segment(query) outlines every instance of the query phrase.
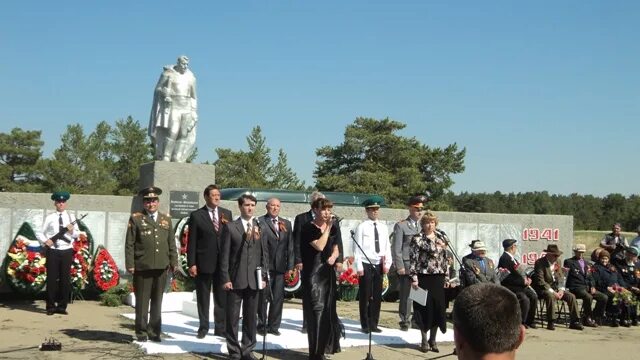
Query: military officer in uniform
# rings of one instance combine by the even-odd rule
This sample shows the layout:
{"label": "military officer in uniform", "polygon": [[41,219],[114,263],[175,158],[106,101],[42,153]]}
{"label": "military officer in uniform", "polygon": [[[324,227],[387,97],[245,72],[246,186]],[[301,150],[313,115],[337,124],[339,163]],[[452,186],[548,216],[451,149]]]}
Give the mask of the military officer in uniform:
{"label": "military officer in uniform", "polygon": [[[640,280],[638,277],[640,274],[640,263],[638,260],[639,250],[635,247],[628,247],[625,251],[624,259],[616,260],[614,264],[622,278],[626,288],[633,293],[636,300],[640,297]],[[629,306],[627,307],[623,307],[623,311],[627,311],[629,314],[624,314],[633,326],[638,326],[638,321],[637,306]]]}
{"label": "military officer in uniform", "polygon": [[171,219],[169,215],[158,212],[159,197],[163,190],[157,187],[150,187],[141,190],[139,194],[143,199],[144,212],[134,212],[129,219],[125,245],[125,263],[127,271],[133,275],[133,281],[135,296],[135,331],[138,341],[144,341],[148,339],[155,342],[160,342],[162,300],[168,271],[175,271],[177,264],[177,255]]}
{"label": "military officer in uniform", "polygon": [[410,324],[411,308],[412,301],[408,300],[412,281],[409,275],[409,269],[410,265],[409,260],[410,246],[411,238],[420,232],[419,218],[421,218],[424,204],[428,199],[423,195],[411,197],[407,203],[409,214],[407,218],[395,224],[392,239],[392,248],[391,248],[394,266],[398,275],[399,305],[400,329],[403,331],[408,331]]}

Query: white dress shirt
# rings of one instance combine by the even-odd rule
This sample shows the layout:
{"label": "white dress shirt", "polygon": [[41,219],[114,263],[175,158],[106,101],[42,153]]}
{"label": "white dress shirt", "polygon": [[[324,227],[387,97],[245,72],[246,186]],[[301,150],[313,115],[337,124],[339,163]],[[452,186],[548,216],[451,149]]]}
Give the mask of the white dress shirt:
{"label": "white dress shirt", "polygon": [[356,244],[353,244],[352,248],[354,256],[354,263],[356,271],[363,271],[363,263],[368,263],[367,258],[363,255],[366,254],[373,263],[372,265],[381,265],[382,261],[385,268],[389,269],[392,263],[392,258],[388,230],[386,224],[376,221],[379,238],[379,248],[380,252],[376,253],[375,248],[374,221],[367,219],[358,225],[355,234],[355,241],[361,246],[364,253],[360,250]]}
{"label": "white dress shirt", "polygon": [[[66,210],[61,213],[57,212],[53,212],[46,217],[43,224],[42,231],[37,234],[38,240],[43,244],[49,239],[56,235],[59,231],[59,223],[60,215],[62,215],[62,226],[65,227],[75,220],[75,216],[71,215]],[[63,235],[69,242],[59,239],[56,240],[53,248],[57,250],[65,250],[73,248],[73,241],[79,236],[79,229],[77,223],[76,223],[71,234],[67,232]]]}

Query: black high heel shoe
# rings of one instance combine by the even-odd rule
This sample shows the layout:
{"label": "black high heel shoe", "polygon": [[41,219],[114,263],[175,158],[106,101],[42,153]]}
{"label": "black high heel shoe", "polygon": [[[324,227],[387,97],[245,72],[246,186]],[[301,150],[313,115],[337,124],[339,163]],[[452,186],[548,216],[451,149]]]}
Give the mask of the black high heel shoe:
{"label": "black high heel shoe", "polygon": [[428,343],[431,351],[438,353],[439,353],[439,350],[435,341],[429,341]]}

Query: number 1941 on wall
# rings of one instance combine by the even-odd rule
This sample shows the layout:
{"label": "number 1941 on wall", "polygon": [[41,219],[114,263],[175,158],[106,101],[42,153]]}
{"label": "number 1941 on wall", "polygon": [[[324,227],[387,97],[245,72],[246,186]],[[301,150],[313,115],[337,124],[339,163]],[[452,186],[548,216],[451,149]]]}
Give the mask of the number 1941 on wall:
{"label": "number 1941 on wall", "polygon": [[560,237],[560,233],[559,229],[547,228],[543,229],[537,228],[524,228],[522,234],[522,239],[526,241],[534,241],[543,240],[554,241],[558,241]]}

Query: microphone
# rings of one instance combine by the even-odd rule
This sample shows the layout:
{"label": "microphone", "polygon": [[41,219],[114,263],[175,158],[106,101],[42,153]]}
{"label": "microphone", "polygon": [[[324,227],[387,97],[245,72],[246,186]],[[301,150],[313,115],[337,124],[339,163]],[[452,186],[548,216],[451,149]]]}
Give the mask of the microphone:
{"label": "microphone", "polygon": [[352,228],[350,231],[351,236],[354,237],[355,237],[355,232]]}
{"label": "microphone", "polygon": [[331,219],[337,222],[340,222],[344,219],[334,214],[332,214],[331,217]]}

